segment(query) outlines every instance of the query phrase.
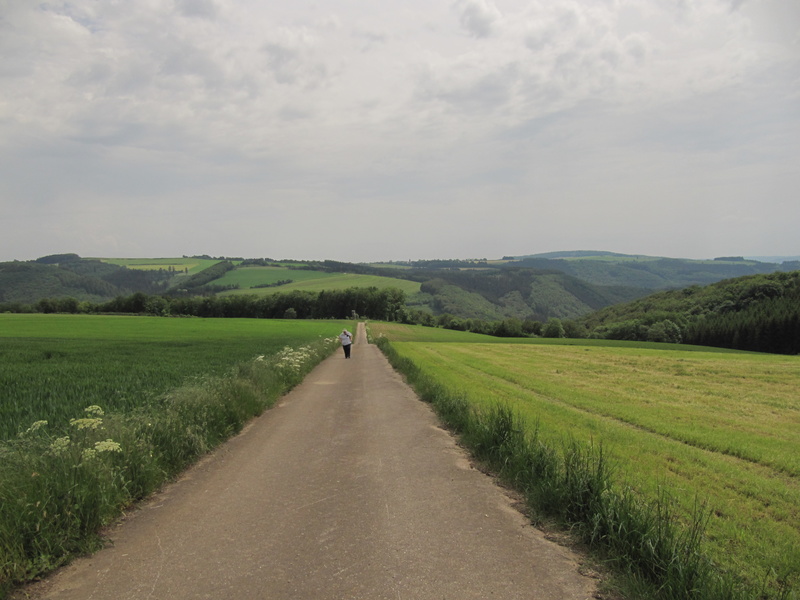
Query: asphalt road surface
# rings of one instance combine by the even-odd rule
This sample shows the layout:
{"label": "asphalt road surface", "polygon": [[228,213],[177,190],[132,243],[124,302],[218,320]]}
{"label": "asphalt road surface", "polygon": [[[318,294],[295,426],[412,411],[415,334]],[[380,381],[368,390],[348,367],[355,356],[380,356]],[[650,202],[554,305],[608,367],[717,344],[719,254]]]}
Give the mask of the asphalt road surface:
{"label": "asphalt road surface", "polygon": [[27,596],[60,600],[189,599],[438,599],[585,599],[593,597],[596,581],[579,573],[579,557],[547,540],[514,509],[510,498],[487,476],[474,469],[448,433],[440,429],[429,407],[417,399],[375,346],[367,345],[361,325],[349,361],[339,351],[316,368],[304,382],[237,436],[110,529],[108,547],[90,557],[80,558],[45,581],[21,591]]}

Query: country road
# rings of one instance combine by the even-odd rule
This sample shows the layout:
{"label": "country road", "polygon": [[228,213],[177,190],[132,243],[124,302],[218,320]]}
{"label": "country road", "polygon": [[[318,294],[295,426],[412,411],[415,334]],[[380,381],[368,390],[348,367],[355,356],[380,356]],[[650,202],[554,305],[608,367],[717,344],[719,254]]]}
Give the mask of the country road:
{"label": "country road", "polygon": [[350,361],[339,351],[316,368],[304,382],[235,437],[110,529],[108,547],[93,556],[79,559],[46,580],[20,591],[15,596],[64,600],[299,599],[319,600],[364,599],[492,599],[583,600],[593,597],[596,581],[579,573],[578,557],[546,539],[513,508],[511,499],[485,475],[471,467],[465,454],[440,427],[429,407],[417,399],[375,346],[367,344],[361,323]]}

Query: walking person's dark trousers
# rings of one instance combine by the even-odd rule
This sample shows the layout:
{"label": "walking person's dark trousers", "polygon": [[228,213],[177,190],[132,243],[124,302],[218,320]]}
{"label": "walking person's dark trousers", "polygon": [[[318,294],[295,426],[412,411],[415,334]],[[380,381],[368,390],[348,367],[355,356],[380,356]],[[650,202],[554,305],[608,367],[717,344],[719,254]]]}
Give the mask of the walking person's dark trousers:
{"label": "walking person's dark trousers", "polygon": [[346,360],[350,358],[351,344],[346,344],[348,345],[343,345],[344,352]]}

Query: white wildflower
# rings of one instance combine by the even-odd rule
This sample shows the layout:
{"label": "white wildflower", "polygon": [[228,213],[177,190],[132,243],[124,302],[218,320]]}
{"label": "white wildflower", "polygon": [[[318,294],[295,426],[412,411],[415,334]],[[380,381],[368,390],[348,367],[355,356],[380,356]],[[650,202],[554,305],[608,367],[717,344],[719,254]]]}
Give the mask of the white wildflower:
{"label": "white wildflower", "polygon": [[100,417],[104,416],[104,411],[100,406],[96,405],[92,405],[84,409],[88,416]]}
{"label": "white wildflower", "polygon": [[88,429],[95,430],[99,428],[102,424],[103,420],[99,418],[83,418],[81,419],[70,419],[70,425],[77,427],[78,430]]}
{"label": "white wildflower", "polygon": [[109,438],[104,441],[99,441],[94,443],[95,449],[98,453],[103,452],[122,452],[121,445],[117,442],[114,441]]}
{"label": "white wildflower", "polygon": [[65,436],[56,439],[51,443],[50,448],[50,452],[56,455],[60,455],[67,451],[71,445],[71,441],[69,436]]}
{"label": "white wildflower", "polygon": [[23,436],[31,434],[37,431],[48,424],[48,421],[44,420],[40,420],[34,422],[25,432],[21,434]]}

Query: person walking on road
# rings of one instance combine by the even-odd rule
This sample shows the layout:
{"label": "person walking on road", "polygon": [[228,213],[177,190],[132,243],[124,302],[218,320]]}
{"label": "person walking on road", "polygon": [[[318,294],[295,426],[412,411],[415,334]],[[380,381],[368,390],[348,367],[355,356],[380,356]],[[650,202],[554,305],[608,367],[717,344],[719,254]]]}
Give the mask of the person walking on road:
{"label": "person walking on road", "polygon": [[345,358],[348,359],[350,358],[350,354],[352,342],[352,334],[345,328],[339,336],[344,352]]}

